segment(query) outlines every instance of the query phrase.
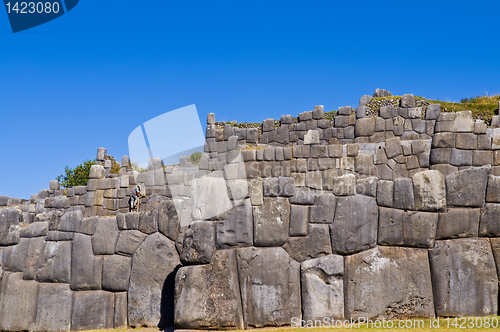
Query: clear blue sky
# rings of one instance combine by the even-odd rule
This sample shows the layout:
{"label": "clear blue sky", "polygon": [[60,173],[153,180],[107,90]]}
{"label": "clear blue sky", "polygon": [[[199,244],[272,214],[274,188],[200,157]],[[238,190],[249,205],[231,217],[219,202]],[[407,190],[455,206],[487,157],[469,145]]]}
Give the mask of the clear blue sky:
{"label": "clear blue sky", "polygon": [[375,88],[384,88],[396,94],[411,93],[429,98],[457,101],[464,97],[500,93],[500,1],[206,1],[102,1],[82,0],[73,10],[54,21],[20,33],[12,34],[5,9],[0,9],[1,54],[0,59],[0,195],[27,198],[48,186],[48,182],[63,172],[65,165],[73,167],[85,160],[95,158],[97,147],[104,147],[119,160],[128,153],[127,138],[132,130],[146,121],[165,112],[195,103],[204,125],[207,113],[214,112],[217,120],[255,122],[313,109],[314,105],[323,104],[328,111],[347,105],[357,106],[360,96],[373,93]]}

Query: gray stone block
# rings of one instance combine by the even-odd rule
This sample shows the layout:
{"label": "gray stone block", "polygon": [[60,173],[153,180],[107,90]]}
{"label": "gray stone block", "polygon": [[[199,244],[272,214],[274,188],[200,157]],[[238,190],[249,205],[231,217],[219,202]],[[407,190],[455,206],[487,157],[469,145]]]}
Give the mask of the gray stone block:
{"label": "gray stone block", "polygon": [[500,176],[489,175],[488,178],[487,188],[486,195],[486,202],[491,203],[495,203],[500,202]]}
{"label": "gray stone block", "polygon": [[297,205],[292,204],[290,208],[290,215],[289,236],[305,236],[308,234],[309,206]]}
{"label": "gray stone block", "polygon": [[379,116],[385,119],[390,119],[394,118],[398,116],[398,110],[391,105],[389,106],[385,106],[381,107],[379,112]]}
{"label": "gray stone block", "polygon": [[441,112],[440,104],[431,104],[427,106],[425,114],[425,119],[428,120],[437,120]]}
{"label": "gray stone block", "polygon": [[126,230],[120,232],[117,242],[115,252],[122,255],[132,255],[135,251],[142,243],[147,236],[147,235],[137,230]]}
{"label": "gray stone block", "polygon": [[345,254],[350,254],[371,248],[376,245],[377,237],[378,213],[378,209],[375,198],[359,195],[352,196],[338,199],[333,223],[330,229],[332,240],[332,248],[334,253]]}
{"label": "gray stone block", "polygon": [[356,182],[356,194],[364,195],[373,197],[377,197],[377,186],[378,178],[376,177],[367,177],[369,178],[358,179]]}
{"label": "gray stone block", "polygon": [[455,133],[449,132],[438,132],[433,135],[432,142],[432,147],[435,148],[454,148],[455,146]]}
{"label": "gray stone block", "polygon": [[412,179],[408,178],[396,178],[394,181],[394,190],[393,207],[398,209],[409,210],[415,210],[414,197],[414,192],[413,188]]}
{"label": "gray stone block", "polygon": [[417,156],[419,167],[424,168],[426,168],[430,167],[430,154],[426,152],[424,152],[417,155]]}
{"label": "gray stone block", "polygon": [[368,95],[364,95],[360,98],[358,106],[363,106],[367,104],[371,101],[372,97],[373,96]]}
{"label": "gray stone block", "polygon": [[102,289],[114,292],[127,291],[129,286],[129,280],[131,269],[132,258],[120,255],[105,255],[103,261],[102,285]]}
{"label": "gray stone block", "polygon": [[470,111],[458,111],[460,112],[456,112],[456,116],[454,122],[454,126],[453,131],[456,132],[473,132],[474,128],[474,123],[472,117],[472,112]]}
{"label": "gray stone block", "polygon": [[140,213],[139,218],[138,230],[148,235],[154,233],[158,231],[158,213],[157,209],[152,211],[145,211]]}
{"label": "gray stone block", "polygon": [[345,264],[345,299],[346,306],[345,310],[346,318],[358,319],[362,317],[370,319],[403,319],[409,317],[434,317],[434,304],[427,250],[406,248],[388,247],[378,247],[367,251],[346,257]]}
{"label": "gray stone block", "polygon": [[[38,266],[39,257],[42,255],[45,243],[44,237],[39,237],[37,238],[33,238],[29,239],[28,250],[24,272],[22,277],[26,280],[35,280]],[[3,270],[8,270],[5,266]]]}
{"label": "gray stone block", "polygon": [[217,221],[216,226],[216,240],[217,248],[222,249],[227,249],[233,247],[247,247],[253,245],[253,224],[252,207],[250,199],[245,199],[242,203],[234,207],[226,213],[226,220],[222,221]]}
{"label": "gray stone block", "polygon": [[355,136],[359,137],[360,136],[371,136],[374,134],[375,128],[375,118],[368,117],[366,118],[361,118],[356,121],[355,128]]}
{"label": "gray stone block", "polygon": [[6,272],[3,276],[1,285],[0,308],[0,329],[3,331],[27,331],[31,330],[36,318],[38,293],[38,283],[32,280],[28,281],[23,280],[23,274]]}
{"label": "gray stone block", "polygon": [[472,168],[456,172],[446,176],[447,202],[450,205],[457,206],[480,207],[485,204],[485,199],[488,175],[491,166],[483,166],[485,167]]}
{"label": "gray stone block", "polygon": [[12,246],[6,247],[3,251],[2,268],[4,271],[17,272],[24,272],[28,256],[30,240],[26,238],[22,238],[18,244]]}
{"label": "gray stone block", "polygon": [[492,138],[486,135],[477,135],[477,149],[482,150],[491,150],[492,146]]}
{"label": "gray stone block", "polygon": [[104,178],[106,172],[103,166],[97,165],[92,165],[90,170],[89,177],[91,179],[99,179]]}
{"label": "gray stone block", "polygon": [[439,171],[433,170],[418,172],[412,178],[414,195],[415,209],[422,211],[438,211],[446,206],[446,197],[445,178]]}
{"label": "gray stone block", "polygon": [[329,226],[320,224],[309,224],[309,228],[307,236],[295,237],[291,237],[283,247],[289,254],[292,258],[299,262],[305,261],[305,260],[319,257],[331,254],[332,250],[330,242]]}
{"label": "gray stone block", "polygon": [[269,177],[271,178],[264,178],[262,182],[263,184],[263,195],[266,197],[277,197],[279,193],[278,178],[274,177]]}
{"label": "gray stone block", "polygon": [[404,94],[401,98],[400,102],[400,106],[403,107],[415,107],[415,99],[413,95],[414,94]]}
{"label": "gray stone block", "polygon": [[178,328],[193,329],[203,329],[208,327],[219,329],[243,329],[244,325],[235,252],[234,250],[223,250],[216,253],[213,264],[183,267],[177,272],[175,284],[175,324]]}
{"label": "gray stone block", "polygon": [[473,150],[477,148],[477,135],[476,135],[472,133],[457,133],[456,136],[455,147],[458,149]]}
{"label": "gray stone block", "polygon": [[[77,226],[77,232],[80,233],[88,235],[92,235],[94,234],[95,226],[99,220],[99,217],[95,216],[93,217],[87,218],[83,218]],[[124,224],[126,224],[125,220],[125,216],[124,214],[120,214]],[[118,215],[117,218],[118,220]]]}
{"label": "gray stone block", "polygon": [[386,141],[385,152],[386,150],[387,158],[389,158],[390,159],[402,154],[402,149],[401,144],[399,139],[395,138]]}
{"label": "gray stone block", "polygon": [[394,183],[393,181],[383,180],[379,180],[377,186],[377,204],[380,206],[389,207],[393,207],[394,187]]}
{"label": "gray stone block", "polygon": [[153,327],[157,326],[161,316],[160,306],[162,302],[162,289],[167,278],[173,278],[175,275],[175,269],[180,263],[174,243],[162,234],[158,233],[154,233],[146,238],[146,239],[136,251],[133,257],[129,289],[128,290],[128,313],[129,325],[134,326],[148,326]]}
{"label": "gray stone block", "polygon": [[368,107],[359,105],[361,106],[359,106],[357,107],[356,112],[356,119],[365,118],[369,109]]}
{"label": "gray stone block", "polygon": [[42,332],[49,331],[69,331],[71,328],[71,322],[73,303],[72,304],[73,295],[68,284],[51,284],[43,283],[39,285],[37,308],[36,319],[32,328],[32,331],[38,331]]}
{"label": "gray stone block", "polygon": [[45,239],[47,241],[72,241],[75,235],[75,233],[71,232],[49,231]]}
{"label": "gray stone block", "polygon": [[117,224],[116,217],[109,217],[105,218],[101,218],[97,221],[94,232],[92,236],[92,244],[93,250],[95,255],[110,255],[114,254],[115,250],[116,243],[119,235],[119,230]]}
{"label": "gray stone block", "polygon": [[445,239],[461,238],[472,237],[477,237],[479,224],[480,211],[479,209],[459,208],[453,208],[444,213],[439,213],[438,225],[436,233],[436,240]]}
{"label": "gray stone block", "polygon": [[103,262],[103,256],[93,256],[91,237],[83,234],[76,234],[73,243],[71,263],[71,274],[72,276],[70,285],[72,290],[96,290],[101,289],[102,266]]}
{"label": "gray stone block", "polygon": [[332,192],[337,196],[347,196],[356,194],[356,178],[354,174],[345,174],[345,175],[333,177],[332,185],[333,183]]}
{"label": "gray stone block", "polygon": [[289,198],[289,202],[292,204],[306,205],[310,205],[314,204],[315,196],[315,192],[311,190],[295,190],[293,196]]}
{"label": "gray stone block", "polygon": [[30,238],[43,236],[47,235],[49,226],[49,222],[47,221],[45,222],[35,222],[27,226],[22,228],[20,232],[20,237],[23,238]]}
{"label": "gray stone block", "polygon": [[286,243],[288,238],[290,211],[290,205],[287,199],[279,197],[275,198],[268,197],[264,197],[262,206],[253,206],[254,230],[254,246],[280,246]]}
{"label": "gray stone block", "polygon": [[127,292],[118,292],[114,294],[114,310],[113,325],[115,329],[120,328],[128,328],[127,305]]}
{"label": "gray stone block", "polygon": [[435,247],[429,252],[436,314],[440,316],[485,316],[497,314],[498,288],[498,279],[491,247],[489,241],[485,239],[458,239],[454,240],[436,241]]}
{"label": "gray stone block", "polygon": [[10,235],[9,237],[11,226],[15,226],[19,224],[20,220],[20,215],[19,211],[15,208],[8,208],[0,210],[0,245],[10,245],[15,244],[19,242],[19,238],[14,238]]}
{"label": "gray stone block", "polygon": [[278,182],[279,189],[278,191],[280,196],[285,197],[292,197],[294,194],[295,185],[294,180],[292,177],[279,177]]}
{"label": "gray stone block", "polygon": [[474,152],[473,150],[472,165],[474,166],[493,165],[493,151],[483,151],[475,150]]}
{"label": "gray stone block", "polygon": [[481,215],[479,225],[479,236],[484,236],[493,237],[500,236],[500,225],[498,221],[500,217],[500,204],[491,203],[487,203],[481,210]]}
{"label": "gray stone block", "polygon": [[178,236],[176,245],[178,249],[181,261],[186,264],[195,263],[200,264],[209,263],[215,250],[215,227],[213,221],[203,220],[205,221],[198,221],[188,226],[182,227]]}
{"label": "gray stone block", "polygon": [[293,117],[290,115],[285,115],[281,116],[281,123],[282,125],[287,124],[293,124]]}
{"label": "gray stone block", "polygon": [[59,231],[76,232],[78,228],[78,226],[81,222],[83,219],[83,215],[80,209],[76,211],[68,211],[62,216],[60,224],[58,229]]}
{"label": "gray stone block", "polygon": [[344,283],[343,279],[344,273],[344,260],[342,256],[336,255],[330,255],[301,262],[301,287],[303,315],[302,319],[306,321],[311,320],[321,320],[325,317],[341,320],[344,318]]}
{"label": "gray stone block", "polygon": [[61,242],[45,242],[44,248],[42,253],[39,257],[37,264],[38,267],[36,275],[36,280],[40,282],[70,283],[71,279],[71,273],[72,243],[69,241],[63,241]]}
{"label": "gray stone block", "polygon": [[435,165],[431,165],[430,168],[432,170],[436,170],[442,173],[445,177],[448,176],[448,175],[458,171],[458,167],[449,165],[450,164],[437,164]]}
{"label": "gray stone block", "polygon": [[243,248],[237,250],[238,273],[245,320],[245,326],[257,327],[289,325],[293,317],[301,317],[300,292],[300,264],[290,259],[289,255],[281,248]]}
{"label": "gray stone block", "polygon": [[310,207],[310,212],[309,223],[331,224],[334,216],[337,203],[337,198],[333,194],[327,193],[329,194],[317,194],[315,197],[314,205]]}
{"label": "gray stone block", "polygon": [[109,329],[113,328],[114,310],[114,297],[113,293],[104,291],[82,291],[80,292],[75,292],[73,300],[73,309],[71,323],[72,329],[77,330]]}

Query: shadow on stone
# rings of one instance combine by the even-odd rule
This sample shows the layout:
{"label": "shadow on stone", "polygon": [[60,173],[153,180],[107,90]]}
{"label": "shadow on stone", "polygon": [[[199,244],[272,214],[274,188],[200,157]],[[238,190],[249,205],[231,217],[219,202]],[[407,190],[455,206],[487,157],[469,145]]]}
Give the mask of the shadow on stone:
{"label": "shadow on stone", "polygon": [[174,321],[174,306],[175,284],[175,276],[181,265],[177,265],[173,271],[169,274],[165,280],[162,288],[161,305],[161,316],[159,324],[158,322],[158,327],[161,331],[165,331],[169,332],[175,330]]}

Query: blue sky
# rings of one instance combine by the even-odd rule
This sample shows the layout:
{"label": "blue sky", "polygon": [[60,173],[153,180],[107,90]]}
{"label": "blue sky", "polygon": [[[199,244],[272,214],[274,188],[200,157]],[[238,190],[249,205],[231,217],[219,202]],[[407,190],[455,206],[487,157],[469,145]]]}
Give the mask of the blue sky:
{"label": "blue sky", "polygon": [[55,20],[24,32],[12,34],[5,10],[0,9],[0,129],[0,195],[27,198],[48,186],[48,182],[63,172],[65,165],[73,167],[88,159],[94,159],[98,147],[104,147],[119,160],[128,153],[127,139],[132,130],[146,121],[168,111],[195,103],[203,125],[208,113],[214,112],[219,121],[259,122],[266,118],[312,110],[314,105],[323,104],[328,111],[347,105],[356,106],[361,95],[372,94],[375,88],[384,88],[396,94],[411,93],[429,98],[456,101],[464,97],[500,93],[500,1],[175,1],[102,1],[82,0],[72,11]]}

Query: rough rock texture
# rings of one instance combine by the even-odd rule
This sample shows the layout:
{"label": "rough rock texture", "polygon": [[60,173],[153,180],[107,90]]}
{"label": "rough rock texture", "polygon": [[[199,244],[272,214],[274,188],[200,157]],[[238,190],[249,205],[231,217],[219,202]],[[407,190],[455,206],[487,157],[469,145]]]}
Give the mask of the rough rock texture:
{"label": "rough rock texture", "polygon": [[478,235],[479,220],[480,214],[480,209],[453,208],[444,213],[440,213],[439,216],[438,225],[436,233],[436,239],[447,239],[469,237],[477,237]]}
{"label": "rough rock texture", "polygon": [[299,262],[302,262],[308,259],[315,258],[325,255],[331,254],[332,252],[330,241],[329,225],[314,224],[310,224],[308,234],[307,236],[297,237],[290,237],[283,248],[289,253],[292,258]]}
{"label": "rough rock texture", "polygon": [[114,298],[113,293],[104,291],[96,290],[98,291],[82,291],[74,293],[72,318],[71,323],[73,330],[88,330],[113,328],[114,308]]}
{"label": "rough rock texture", "polygon": [[180,328],[193,329],[224,329],[233,328],[242,329],[244,326],[237,267],[236,266],[236,255],[234,249],[217,251],[211,264],[206,265],[190,266],[180,268],[176,275],[175,296],[175,325]]}
{"label": "rough rock texture", "polygon": [[181,261],[185,263],[195,263],[202,264],[210,262],[210,261],[215,250],[215,229],[214,222],[210,221],[198,221],[188,226],[182,227],[177,239],[177,246]]}
{"label": "rough rock texture", "polygon": [[491,166],[485,166],[483,167],[475,167],[456,172],[451,174],[446,177],[447,203],[454,206],[481,207],[485,204],[485,198],[488,179],[488,174]]}
{"label": "rough rock texture", "polygon": [[438,211],[446,206],[446,197],[445,178],[439,171],[433,170],[429,170],[417,173],[412,177],[415,205],[415,210],[428,211]]}
{"label": "rough rock texture", "polygon": [[98,221],[96,225],[94,233],[92,237],[92,244],[93,250],[95,255],[103,255],[108,254],[110,255],[114,253],[117,240],[119,235],[119,231],[115,217],[109,217],[107,218],[103,218]]}
{"label": "rough rock texture", "polygon": [[2,279],[0,299],[0,329],[3,331],[19,331],[30,330],[35,320],[37,310],[38,288],[38,283],[32,280],[28,281],[23,280],[23,273],[15,273],[5,272]]}
{"label": "rough rock texture", "polygon": [[137,230],[125,230],[120,232],[115,249],[115,253],[123,255],[128,255],[132,256],[135,251],[141,244],[147,236],[147,235]]}
{"label": "rough rock texture", "polygon": [[33,331],[66,331],[70,330],[73,304],[73,295],[68,284],[50,283],[43,283],[39,285],[38,300],[38,304],[35,323],[33,327]]}
{"label": "rough rock texture", "polygon": [[500,236],[500,204],[492,203],[487,203],[481,210],[481,215],[479,225],[479,236]]}
{"label": "rough rock texture", "polygon": [[71,241],[55,242],[45,242],[44,248],[42,253],[39,257],[37,264],[36,280],[40,282],[53,282],[70,283],[71,279],[71,267],[72,245]]}
{"label": "rough rock texture", "polygon": [[285,244],[288,239],[290,211],[290,204],[286,198],[278,197],[263,197],[263,205],[253,207],[254,225],[254,246],[281,246]]}
{"label": "rough rock texture", "polygon": [[102,288],[105,290],[116,292],[121,291],[127,291],[129,284],[129,280],[131,269],[132,258],[119,255],[105,255],[103,263]]}
{"label": "rough rock texture", "polygon": [[322,194],[316,195],[314,201],[314,205],[310,209],[310,216],[309,223],[330,224],[333,222],[333,218],[335,214],[335,211],[337,203],[337,198],[333,194],[329,193],[327,194]]}
{"label": "rough rock texture", "polygon": [[352,196],[338,199],[333,223],[330,230],[332,241],[332,248],[334,253],[343,254],[350,254],[371,248],[375,246],[377,241],[378,209],[375,198],[361,195]]}
{"label": "rough rock texture", "polygon": [[459,239],[455,240],[436,241],[435,247],[429,252],[436,313],[439,316],[484,316],[497,314],[498,290],[498,279],[491,247],[488,239]]}
{"label": "rough rock texture", "polygon": [[245,321],[245,326],[257,327],[270,326],[280,326],[290,324],[292,317],[301,317],[300,292],[300,264],[290,259],[289,255],[281,248],[242,248],[236,250],[243,310]]}
{"label": "rough rock texture", "polygon": [[[128,304],[129,324],[132,326],[157,326],[160,321],[163,312],[171,316],[163,319],[165,326],[169,326],[173,324],[173,316],[171,312],[173,304],[173,294],[170,294],[170,298],[162,298],[162,289],[166,293],[165,281],[170,275],[175,276],[175,269],[180,263],[174,243],[169,239],[160,233],[156,233],[148,236],[134,254],[132,262],[132,268],[128,293]],[[159,307],[161,302],[163,308]]]}
{"label": "rough rock texture", "polygon": [[170,239],[176,242],[176,237],[178,232],[179,224],[179,219],[176,211],[174,202],[171,200],[165,200],[160,202],[158,210],[158,230]]}
{"label": "rough rock texture", "polygon": [[70,285],[72,290],[97,290],[101,289],[102,270],[103,258],[102,256],[94,256],[93,254],[91,236],[76,233],[73,242],[73,246],[71,264],[71,274],[72,276]]}
{"label": "rough rock texture", "polygon": [[344,260],[342,256],[334,255],[330,255],[301,262],[301,284],[303,320],[321,320],[325,317],[331,317],[335,319],[344,319]]}
{"label": "rough rock texture", "polygon": [[252,207],[250,199],[245,199],[242,203],[236,206],[227,212],[226,219],[225,221],[218,221],[216,224],[216,238],[217,248],[224,249],[236,246],[237,247],[245,247],[253,245],[253,226]]}
{"label": "rough rock texture", "polygon": [[0,245],[10,245],[18,243],[19,239],[12,238],[9,234],[9,231],[11,227],[19,224],[20,220],[20,214],[18,210],[14,208],[9,208],[0,210]]}
{"label": "rough rock texture", "polygon": [[428,259],[426,250],[394,247],[378,247],[370,250],[346,257],[345,268],[345,276],[346,284],[345,288],[346,306],[345,310],[346,318],[357,319],[361,317],[367,317],[373,319],[389,319],[413,317],[434,317],[434,305],[432,291],[431,278]]}

